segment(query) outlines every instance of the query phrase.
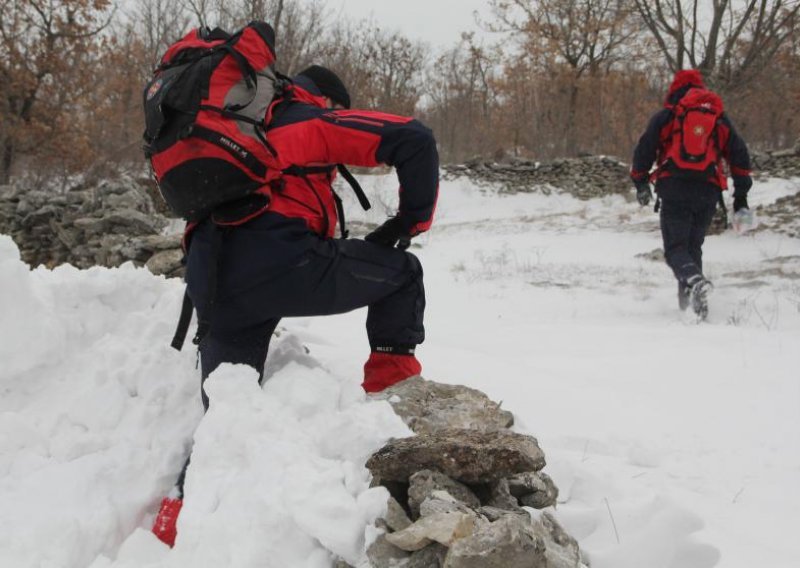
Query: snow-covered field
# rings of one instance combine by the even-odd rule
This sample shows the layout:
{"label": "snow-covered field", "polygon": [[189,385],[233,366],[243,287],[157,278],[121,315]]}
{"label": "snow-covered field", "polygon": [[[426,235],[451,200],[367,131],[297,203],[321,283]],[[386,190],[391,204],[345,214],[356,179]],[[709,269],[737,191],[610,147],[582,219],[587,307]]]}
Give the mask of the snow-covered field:
{"label": "snow-covered field", "polygon": [[[660,248],[656,215],[618,197],[582,202],[564,195],[521,194],[504,197],[461,180],[443,182],[436,225],[413,246],[426,269],[427,341],[418,351],[426,378],[477,387],[515,413],[518,430],[535,435],[548,456],[547,470],[561,489],[556,515],[583,547],[594,568],[789,568],[800,564],[800,342],[800,240],[766,232],[708,237],[705,271],[716,287],[708,323],[698,325],[677,310],[674,280],[664,264],[636,256]],[[335,556],[357,565],[384,502],[383,489],[371,489],[363,461],[389,437],[409,434],[386,403],[367,400],[358,387],[368,348],[363,328],[365,311],[334,317],[285,320],[268,360],[269,379],[261,390],[248,367],[223,366],[208,382],[212,409],[203,419],[193,349],[178,353],[168,347],[179,309],[183,286],[136,268],[28,270],[9,237],[0,240],[0,566],[53,568],[214,567],[330,567]],[[169,489],[195,437],[177,546],[170,551],[147,532],[160,499]],[[800,190],[800,181],[771,181],[755,185],[750,205],[766,204]],[[382,204],[394,202],[395,181],[391,175],[361,179]],[[380,221],[384,212],[378,206],[369,219]]]}

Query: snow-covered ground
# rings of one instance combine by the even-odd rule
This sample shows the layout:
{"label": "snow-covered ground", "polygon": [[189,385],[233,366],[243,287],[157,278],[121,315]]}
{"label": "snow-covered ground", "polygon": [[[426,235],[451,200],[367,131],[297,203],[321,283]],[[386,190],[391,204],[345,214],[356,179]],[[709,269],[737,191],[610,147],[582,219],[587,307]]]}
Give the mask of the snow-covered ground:
{"label": "snow-covered ground", "polygon": [[[665,265],[639,256],[660,247],[656,215],[618,197],[583,202],[564,195],[522,194],[503,196],[460,180],[443,182],[436,225],[413,246],[426,269],[427,341],[418,351],[426,378],[477,387],[515,413],[518,430],[536,435],[548,458],[547,469],[561,490],[556,515],[581,544],[595,568],[791,568],[800,564],[800,366],[800,240],[766,232],[740,236],[731,232],[706,240],[706,273],[716,285],[708,323],[698,325],[677,310],[674,280]],[[363,461],[389,437],[409,434],[386,403],[367,400],[358,387],[367,350],[363,310],[337,317],[285,320],[268,360],[269,379],[261,390],[248,367],[224,366],[208,381],[212,409],[203,419],[193,349],[178,353],[168,347],[179,309],[183,286],[136,268],[28,270],[9,237],[0,240],[0,566],[61,568],[206,567],[330,567],[335,556],[357,565],[384,502],[384,490],[370,487]],[[177,547],[169,550],[147,532],[161,496],[168,491],[195,436]],[[800,190],[800,180],[756,183],[750,205],[766,204]],[[380,204],[394,202],[395,180],[389,175],[361,179]],[[369,219],[382,220],[378,206]]]}

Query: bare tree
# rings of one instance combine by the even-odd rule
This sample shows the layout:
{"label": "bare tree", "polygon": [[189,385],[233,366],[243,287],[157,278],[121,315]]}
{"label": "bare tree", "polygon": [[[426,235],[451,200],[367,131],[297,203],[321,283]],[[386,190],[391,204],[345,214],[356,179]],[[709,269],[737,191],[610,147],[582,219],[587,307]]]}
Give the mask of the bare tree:
{"label": "bare tree", "polygon": [[158,63],[160,57],[169,45],[178,39],[190,28],[192,19],[190,14],[185,8],[182,0],[150,0],[146,2],[140,2],[133,8],[130,18],[134,33],[141,38],[147,58],[147,71],[151,71]]}
{"label": "bare tree", "polygon": [[688,66],[700,70],[712,86],[728,93],[744,87],[758,76],[785,42],[796,32],[800,5],[799,0],[715,0],[711,2],[696,0],[634,0],[638,12],[671,70],[676,71]]}
{"label": "bare tree", "polygon": [[569,156],[577,152],[577,129],[578,98],[582,78],[587,73],[594,77],[609,70],[623,55],[621,48],[635,32],[630,19],[631,13],[625,0],[490,0],[495,21],[489,24],[490,29],[510,32],[519,39],[523,50],[551,72],[557,72],[566,65],[571,75],[566,94],[568,100],[566,123],[564,127],[564,150]]}
{"label": "bare tree", "polygon": [[283,18],[285,7],[291,10],[296,9],[299,0],[289,0],[288,4],[285,0],[180,0],[184,11],[190,14],[193,25],[213,28],[218,27],[228,30],[240,28],[249,22],[255,20],[261,20],[269,22],[277,32],[280,27]]}
{"label": "bare tree", "polygon": [[86,87],[77,81],[85,63],[96,49],[98,36],[110,21],[110,3],[105,0],[1,0],[0,7],[3,16],[0,20],[0,83],[4,85],[0,113],[2,117],[2,157],[0,175],[0,183],[7,183],[19,151],[35,152],[42,149],[44,142],[51,141],[53,132],[72,108],[72,104]]}
{"label": "bare tree", "polygon": [[281,21],[281,32],[276,38],[278,58],[278,66],[283,73],[292,74],[312,62],[319,56],[325,36],[327,19],[325,5],[322,0],[313,0],[304,4],[294,0],[282,6]]}
{"label": "bare tree", "polygon": [[500,142],[506,134],[495,121],[498,99],[495,87],[495,75],[499,55],[492,50],[476,45],[473,35],[464,34],[459,45],[440,56],[428,70],[426,95],[429,102],[423,112],[423,116],[432,126],[442,147],[444,158],[448,160],[462,159],[472,154],[481,154],[493,152],[504,145]]}

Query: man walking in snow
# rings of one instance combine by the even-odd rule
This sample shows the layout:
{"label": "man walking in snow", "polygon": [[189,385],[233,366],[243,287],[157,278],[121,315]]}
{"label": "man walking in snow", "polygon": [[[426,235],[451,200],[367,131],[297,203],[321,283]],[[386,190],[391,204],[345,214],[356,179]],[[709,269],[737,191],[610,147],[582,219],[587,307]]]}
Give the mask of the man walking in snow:
{"label": "man walking in snow", "polygon": [[[653,115],[633,154],[631,177],[637,191],[637,199],[642,206],[648,205],[652,197],[649,181],[653,180],[660,203],[660,221],[665,257],[678,282],[679,307],[684,310],[690,305],[700,319],[705,319],[708,311],[707,297],[712,287],[702,271],[702,245],[723,190],[727,189],[727,178],[723,162],[727,162],[734,185],[734,212],[748,208],[747,195],[752,184],[750,158],[746,145],[723,110],[720,97],[705,88],[701,74],[695,70],[682,70],[677,72],[667,94],[663,109]],[[658,167],[649,172],[655,162]]]}
{"label": "man walking in snow", "polygon": [[[224,213],[240,223],[246,214],[246,223],[225,227],[206,219],[187,230],[187,291],[198,312],[199,325],[208,327],[199,344],[203,381],[223,362],[252,365],[262,376],[270,338],[281,318],[338,314],[368,306],[366,328],[371,352],[365,364],[362,387],[368,392],[377,392],[422,371],[414,350],[424,339],[423,317],[425,299],[420,261],[406,250],[412,238],[430,228],[438,193],[438,153],[431,131],[412,118],[372,111],[350,110],[350,96],[340,78],[327,68],[314,65],[297,75],[283,100],[272,104],[267,139],[276,151],[283,173],[282,187],[274,192],[266,210],[245,206]],[[362,240],[334,237],[340,205],[332,187],[337,164],[364,166],[391,165],[396,169],[400,187],[398,212]],[[176,534],[176,521],[181,506],[184,469],[173,497],[164,500],[153,530],[162,541],[172,545]]]}

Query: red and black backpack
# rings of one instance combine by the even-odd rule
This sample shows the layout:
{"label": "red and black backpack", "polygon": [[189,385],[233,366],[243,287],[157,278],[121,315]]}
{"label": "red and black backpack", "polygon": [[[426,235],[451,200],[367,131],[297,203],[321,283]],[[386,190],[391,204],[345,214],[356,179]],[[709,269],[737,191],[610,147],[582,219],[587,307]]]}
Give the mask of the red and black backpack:
{"label": "red and black backpack", "polygon": [[145,129],[145,154],[150,162],[162,195],[173,212],[189,221],[200,221],[220,206],[242,202],[250,215],[269,206],[270,183],[281,176],[274,151],[265,138],[265,117],[268,106],[284,86],[284,78],[275,72],[274,30],[266,22],[252,22],[233,35],[219,29],[197,28],[169,47],[144,91]]}
{"label": "red and black backpack", "polygon": [[717,170],[720,158],[720,146],[718,124],[724,110],[721,98],[710,90],[699,88],[691,88],[673,108],[673,119],[669,137],[664,152],[663,167],[669,174],[682,177],[705,178],[718,176]]}

